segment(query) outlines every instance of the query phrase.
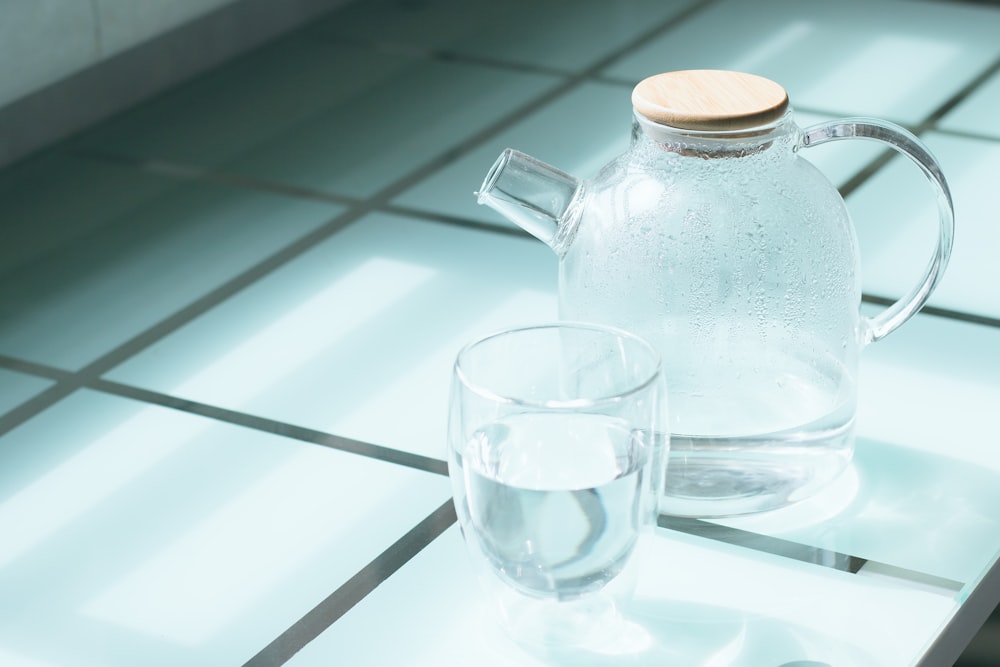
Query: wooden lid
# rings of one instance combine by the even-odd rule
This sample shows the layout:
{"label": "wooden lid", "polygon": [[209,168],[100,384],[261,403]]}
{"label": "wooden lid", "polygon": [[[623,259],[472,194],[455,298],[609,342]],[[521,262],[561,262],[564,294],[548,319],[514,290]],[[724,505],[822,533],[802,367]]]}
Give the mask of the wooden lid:
{"label": "wooden lid", "polygon": [[709,131],[741,130],[768,124],[782,117],[788,106],[788,95],[780,85],[760,76],[737,72],[718,70],[687,70],[660,74],[644,79],[633,89],[632,102],[635,110],[651,121],[676,128]]}

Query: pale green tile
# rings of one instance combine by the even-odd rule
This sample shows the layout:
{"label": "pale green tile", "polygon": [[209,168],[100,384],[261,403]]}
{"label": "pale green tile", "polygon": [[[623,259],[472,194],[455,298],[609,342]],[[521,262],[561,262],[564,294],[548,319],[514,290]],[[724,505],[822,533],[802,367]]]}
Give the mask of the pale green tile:
{"label": "pale green tile", "polygon": [[1000,139],[1000,116],[997,111],[1000,107],[1000,74],[995,74],[981,85],[970,95],[938,122],[938,128],[970,133],[976,133]]}
{"label": "pale green tile", "polygon": [[497,157],[507,146],[521,150],[581,178],[593,177],[604,165],[628,147],[632,120],[632,114],[629,88],[610,84],[586,83],[557,98],[524,120],[483,142],[447,166],[429,176],[393,200],[396,204],[450,215],[471,220],[506,223],[499,215],[486,207],[477,205],[474,195]]}
{"label": "pale green tile", "polygon": [[[952,259],[936,292],[931,296],[930,303],[941,307],[993,317],[1000,317],[1000,274],[995,253],[1000,246],[1000,194],[996,188],[995,175],[1000,169],[1000,143],[930,133],[924,139],[938,158],[951,189],[955,207],[956,229]],[[899,298],[915,284],[928,262],[937,236],[937,219],[935,202],[922,174],[905,159],[895,159],[848,198],[848,203],[857,227],[863,262],[862,270],[864,290],[879,295]]]}
{"label": "pale green tile", "polygon": [[451,62],[414,59],[374,89],[321,112],[276,135],[223,166],[226,171],[249,174],[258,178],[359,198],[369,196],[430,161],[436,159],[558,83],[555,77],[515,72]]}
{"label": "pale green tile", "polygon": [[0,415],[39,393],[53,384],[49,379],[24,374],[0,368],[0,410]]}
{"label": "pale green tile", "polygon": [[240,665],[317,605],[450,497],[446,478],[149,404],[84,391],[76,393],[0,438],[0,529],[5,537],[0,547],[0,656],[18,655],[28,665]]}
{"label": "pale green tile", "polygon": [[794,106],[836,115],[871,115],[906,123],[921,122],[1000,55],[1000,13],[991,8],[953,3],[852,0],[836,3],[819,1],[771,0],[750,3],[739,0],[723,0],[610,66],[606,73],[632,81],[664,71],[687,69],[731,69],[755,73],[775,80],[786,88]]}
{"label": "pale green tile", "polygon": [[[920,314],[889,336],[869,346],[862,354],[857,428],[859,435],[854,463],[843,478],[825,492],[799,505],[760,515],[722,521],[727,525],[868,559],[918,573],[973,586],[1000,552],[1000,463],[996,458],[997,424],[994,406],[1000,402],[1000,354],[1000,329]],[[862,311],[870,317],[882,308],[867,304]]]}
{"label": "pale green tile", "polygon": [[12,176],[13,185],[1,197],[14,203],[4,221],[5,236],[15,249],[0,282],[0,353],[66,368],[81,367],[191,303],[337,215],[343,208],[321,202],[173,179],[108,164],[72,160],[64,163]]}

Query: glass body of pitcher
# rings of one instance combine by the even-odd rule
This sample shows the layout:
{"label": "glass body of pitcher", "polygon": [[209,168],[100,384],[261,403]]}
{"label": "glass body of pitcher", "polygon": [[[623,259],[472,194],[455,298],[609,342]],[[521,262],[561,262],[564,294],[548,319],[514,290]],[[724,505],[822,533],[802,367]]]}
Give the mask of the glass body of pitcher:
{"label": "glass body of pitcher", "polygon": [[773,124],[735,133],[693,133],[656,126],[637,114],[630,150],[594,179],[587,202],[560,263],[560,318],[613,323],[653,340],[663,354],[670,395],[671,443],[663,509],[673,514],[702,516],[751,512],[780,506],[811,495],[844,470],[852,455],[859,343],[865,337],[859,314],[861,291],[856,238],[843,200],[816,169],[795,152],[800,132],[788,114]]}
{"label": "glass body of pitcher", "polygon": [[[605,323],[638,333],[659,348],[663,359],[670,402],[670,449],[661,512],[682,516],[726,516],[776,509],[814,495],[843,471],[853,455],[859,355],[864,346],[888,334],[919,310],[939,281],[950,254],[953,220],[950,194],[936,161],[916,137],[894,124],[874,119],[847,119],[801,129],[795,123],[783,89],[765,79],[737,73],[700,71],[660,75],[640,83],[633,94],[634,117],[630,148],[589,181],[581,181],[509,148],[493,167],[479,198],[547,242],[560,257],[559,306],[562,319]],[[924,173],[937,195],[940,225],[937,247],[918,285],[893,305],[872,319],[861,315],[861,269],[855,230],[839,191],[799,152],[809,146],[844,138],[867,138],[889,145],[911,159]]]}

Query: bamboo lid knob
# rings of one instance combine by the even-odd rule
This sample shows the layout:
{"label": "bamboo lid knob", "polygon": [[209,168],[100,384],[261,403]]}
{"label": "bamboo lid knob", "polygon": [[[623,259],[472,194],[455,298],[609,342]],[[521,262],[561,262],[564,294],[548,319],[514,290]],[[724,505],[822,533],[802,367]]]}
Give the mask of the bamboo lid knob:
{"label": "bamboo lid knob", "polygon": [[637,84],[632,93],[632,102],[636,111],[653,122],[681,129],[712,131],[739,130],[760,126],[777,120],[783,116],[788,106],[788,94],[779,84],[757,75],[723,70],[688,70],[659,74],[645,79]]}

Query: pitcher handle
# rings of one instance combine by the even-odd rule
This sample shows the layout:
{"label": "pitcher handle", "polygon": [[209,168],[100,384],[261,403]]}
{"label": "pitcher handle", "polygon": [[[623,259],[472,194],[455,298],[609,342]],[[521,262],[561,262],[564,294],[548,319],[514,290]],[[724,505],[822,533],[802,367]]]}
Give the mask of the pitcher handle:
{"label": "pitcher handle", "polygon": [[954,213],[952,199],[948,185],[938,163],[929,150],[917,137],[904,128],[888,121],[871,118],[848,118],[813,125],[803,130],[802,145],[808,147],[836,140],[857,138],[872,140],[889,146],[907,157],[921,169],[935,193],[939,216],[939,234],[933,255],[919,283],[908,293],[876,316],[862,319],[865,324],[864,339],[865,344],[880,340],[900,326],[916,313],[925,303],[939,282],[951,255],[954,231]]}

